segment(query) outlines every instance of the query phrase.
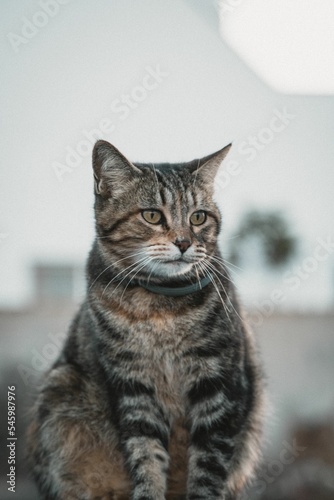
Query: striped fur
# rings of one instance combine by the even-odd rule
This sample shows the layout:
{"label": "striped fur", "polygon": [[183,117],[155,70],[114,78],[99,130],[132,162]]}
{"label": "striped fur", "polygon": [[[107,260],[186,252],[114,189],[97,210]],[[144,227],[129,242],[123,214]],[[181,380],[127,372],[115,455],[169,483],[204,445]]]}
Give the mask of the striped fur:
{"label": "striped fur", "polygon": [[[228,147],[206,158],[183,164],[132,164],[107,142],[99,141],[95,147],[93,157],[96,197],[95,207],[97,236],[90,254],[87,267],[87,297],[72,324],[66,344],[59,358],[46,377],[34,408],[34,417],[29,430],[28,441],[33,473],[43,499],[63,500],[122,499],[142,500],[183,499],[194,500],[237,499],[253,474],[260,455],[263,397],[261,373],[255,354],[252,336],[242,320],[231,279],[217,247],[217,239],[221,226],[221,215],[212,199],[214,175],[227,152]],[[201,291],[181,297],[169,297],[151,292],[140,285],[146,283],[175,287],[194,282],[209,273],[212,282]],[[151,224],[143,218],[142,210],[159,210],[163,216],[159,224]],[[207,220],[199,227],[190,223],[190,215],[202,209],[207,213]],[[188,249],[182,253],[178,241],[188,242]]]}

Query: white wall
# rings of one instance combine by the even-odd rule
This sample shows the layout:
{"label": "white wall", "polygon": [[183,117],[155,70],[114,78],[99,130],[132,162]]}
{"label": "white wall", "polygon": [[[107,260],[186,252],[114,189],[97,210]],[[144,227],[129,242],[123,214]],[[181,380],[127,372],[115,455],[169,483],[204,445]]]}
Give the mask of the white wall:
{"label": "white wall", "polygon": [[[333,233],[332,216],[333,146],[332,135],[334,98],[289,97],[276,94],[257,79],[221,40],[212,4],[195,1],[131,0],[71,1],[64,5],[39,28],[22,44],[16,37],[29,34],[26,21],[41,23],[42,1],[1,1],[2,76],[1,115],[2,163],[1,167],[0,278],[1,285],[0,305],[16,306],[28,299],[31,291],[28,267],[35,260],[83,261],[93,239],[92,180],[89,151],[77,158],[78,166],[72,169],[66,159],[69,150],[79,150],[86,133],[98,128],[101,136],[111,141],[132,159],[146,161],[183,160],[207,154],[234,140],[235,148],[231,156],[240,166],[237,175],[230,176],[230,181],[218,195],[223,208],[227,234],[234,227],[240,214],[249,206],[285,209],[297,231],[306,240],[306,255],[311,252],[316,238]],[[140,102],[132,101],[134,107],[123,121],[117,100],[128,94],[141,99],[143,95],[137,88],[148,82],[148,72],[157,67],[165,74]],[[268,136],[263,130],[271,126],[274,115],[285,111],[293,117],[281,131]],[[61,183],[55,172],[55,162],[64,164],[72,171],[63,174]],[[268,143],[260,142],[261,152],[249,146],[250,136],[265,138]],[[332,258],[331,254],[325,264],[327,271],[322,283],[329,280]],[[106,118],[115,129],[103,133],[101,127]]]}

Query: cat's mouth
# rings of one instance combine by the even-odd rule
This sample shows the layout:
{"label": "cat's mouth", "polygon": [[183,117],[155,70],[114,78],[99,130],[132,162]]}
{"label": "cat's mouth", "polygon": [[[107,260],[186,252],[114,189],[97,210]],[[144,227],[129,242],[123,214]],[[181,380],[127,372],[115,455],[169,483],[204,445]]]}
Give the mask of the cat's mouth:
{"label": "cat's mouth", "polygon": [[181,257],[180,258],[169,260],[162,261],[163,263],[172,264],[183,263],[187,262],[186,260]]}
{"label": "cat's mouth", "polygon": [[183,257],[185,256],[181,256],[173,259],[160,259],[162,263],[167,264],[192,264],[196,262],[194,259],[190,259]]}

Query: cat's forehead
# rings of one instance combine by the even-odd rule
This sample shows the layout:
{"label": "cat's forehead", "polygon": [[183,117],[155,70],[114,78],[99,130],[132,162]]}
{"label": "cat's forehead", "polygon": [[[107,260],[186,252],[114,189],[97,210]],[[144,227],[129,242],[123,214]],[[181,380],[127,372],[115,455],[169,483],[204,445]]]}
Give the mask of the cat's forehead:
{"label": "cat's forehead", "polygon": [[158,172],[162,175],[167,176],[175,174],[182,175],[180,176],[188,174],[187,163],[152,163],[154,162],[148,163],[134,162],[132,163],[144,172]]}
{"label": "cat's forehead", "polygon": [[176,164],[166,163],[151,164],[138,163],[134,163],[144,174],[140,182],[140,186],[137,194],[145,204],[158,207],[163,206],[167,208],[172,212],[178,210],[199,206],[207,206],[211,204],[211,198],[203,188],[202,184],[187,168],[185,164],[180,163]]}
{"label": "cat's forehead", "polygon": [[159,187],[159,189],[167,188],[176,190],[193,189],[195,182],[195,178],[182,163],[159,163],[139,164],[135,163],[134,165],[138,166],[144,174],[144,180]]}
{"label": "cat's forehead", "polygon": [[161,188],[167,187],[177,189],[193,189],[196,185],[195,178],[187,168],[186,163],[134,163],[143,173],[146,181],[149,181],[157,185]]}

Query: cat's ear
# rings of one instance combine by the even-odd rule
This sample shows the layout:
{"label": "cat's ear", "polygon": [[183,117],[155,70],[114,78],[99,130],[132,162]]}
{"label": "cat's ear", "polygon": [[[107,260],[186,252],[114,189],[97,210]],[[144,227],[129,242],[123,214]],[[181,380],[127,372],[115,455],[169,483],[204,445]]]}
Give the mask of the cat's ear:
{"label": "cat's ear", "polygon": [[188,164],[188,167],[194,176],[202,178],[203,181],[209,184],[213,182],[216,175],[221,164],[231,149],[232,143],[231,143],[222,149],[212,154],[197,160],[194,160]]}
{"label": "cat's ear", "polygon": [[109,197],[118,192],[126,190],[132,180],[141,175],[141,171],[122,155],[119,150],[108,142],[100,139],[95,145],[93,151],[93,165],[95,185],[95,192],[96,194]]}

